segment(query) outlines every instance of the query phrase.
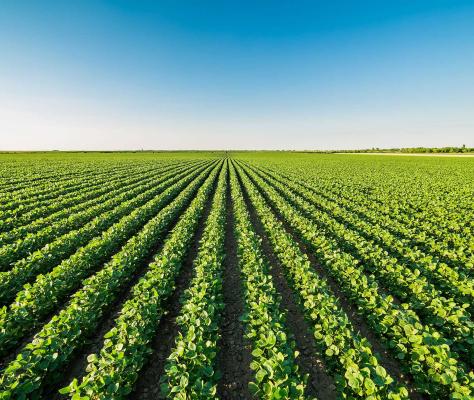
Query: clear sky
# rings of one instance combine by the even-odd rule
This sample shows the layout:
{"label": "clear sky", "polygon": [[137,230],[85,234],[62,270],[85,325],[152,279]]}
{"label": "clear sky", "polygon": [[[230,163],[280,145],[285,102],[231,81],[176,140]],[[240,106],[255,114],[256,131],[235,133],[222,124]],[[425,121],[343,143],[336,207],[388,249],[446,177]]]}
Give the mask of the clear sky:
{"label": "clear sky", "polygon": [[0,150],[81,149],[319,149],[462,145],[474,146],[474,1],[441,0],[367,1],[300,1],[296,0],[218,1],[124,1],[87,0],[71,1],[2,0],[0,6]]}

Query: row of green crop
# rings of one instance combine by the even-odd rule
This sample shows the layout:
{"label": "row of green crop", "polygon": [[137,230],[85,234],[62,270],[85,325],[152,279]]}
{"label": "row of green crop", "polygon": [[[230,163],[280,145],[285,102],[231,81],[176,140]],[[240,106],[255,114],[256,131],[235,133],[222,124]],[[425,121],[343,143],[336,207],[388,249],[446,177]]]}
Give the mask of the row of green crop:
{"label": "row of green crop", "polygon": [[[78,230],[97,216],[118,206],[121,202],[133,197],[140,193],[144,189],[141,185],[137,188],[133,188],[129,191],[118,188],[116,193],[112,193],[112,197],[107,193],[100,197],[102,201],[97,201],[95,205],[52,223],[37,232],[30,233],[23,238],[0,248],[0,270],[3,271],[10,269],[13,263],[27,256],[51,242],[58,239],[72,231]],[[178,168],[176,172],[173,171],[162,176],[166,177],[173,176],[174,173],[178,173],[182,170]],[[151,187],[156,183],[152,180],[145,183],[145,187]],[[162,179],[160,178],[157,183]]]}
{"label": "row of green crop", "polygon": [[62,373],[62,369],[75,351],[83,344],[89,334],[96,330],[105,311],[119,295],[120,291],[133,277],[141,265],[150,257],[169,227],[191,200],[212,169],[218,168],[214,165],[204,171],[179,194],[181,187],[175,187],[166,193],[170,199],[177,195],[175,199],[148,222],[140,232],[129,240],[126,244],[100,271],[83,282],[83,287],[72,296],[67,306],[39,331],[32,341],[23,348],[15,359],[7,365],[0,377],[0,398],[5,399],[12,398],[24,399],[37,396],[41,393],[42,385],[46,381],[51,384]]}
{"label": "row of green crop", "polygon": [[33,163],[28,163],[28,166],[15,160],[8,164],[0,163],[0,193],[4,193],[8,195],[0,201],[0,204],[7,203],[15,196],[11,196],[20,193],[23,189],[31,190],[43,190],[44,182],[62,182],[74,180],[77,176],[85,175],[91,170],[88,166],[86,170],[81,168],[77,169],[64,167],[47,170],[43,170],[36,165],[32,168]]}
{"label": "row of green crop", "polygon": [[92,239],[103,234],[104,231],[136,208],[151,200],[170,185],[174,184],[187,175],[190,171],[186,170],[176,175],[172,174],[164,176],[164,180],[142,192],[140,188],[136,190],[118,197],[115,207],[110,210],[98,215],[80,229],[74,230],[62,236],[52,237],[52,241],[40,249],[13,264],[13,268],[8,271],[0,272],[0,305],[8,304],[25,283],[30,282],[39,274],[46,273],[73,254],[82,246],[86,245]]}
{"label": "row of green crop", "polygon": [[[2,174],[0,169],[0,193],[7,195],[0,200],[0,205],[9,203],[14,196],[20,194],[26,189],[26,192],[36,193],[37,190],[41,190],[44,194],[44,183],[56,182],[63,183],[66,181],[70,181],[83,174],[71,168],[63,168],[60,170],[55,170],[53,174],[48,171],[35,170],[34,173],[31,168],[19,167],[18,163],[14,162],[9,165],[2,165],[7,172]],[[10,179],[5,179],[7,175]]]}
{"label": "row of green crop", "polygon": [[[422,318],[424,322],[432,326],[454,342],[452,348],[461,354],[470,364],[474,366],[474,325],[467,310],[470,302],[464,304],[452,298],[446,298],[426,279],[432,276],[424,270],[422,262],[402,263],[375,244],[371,237],[382,237],[384,233],[375,227],[364,227],[371,232],[368,239],[358,234],[358,230],[354,231],[354,226],[359,226],[357,219],[347,214],[343,220],[337,218],[338,210],[330,204],[325,204],[321,207],[326,211],[322,213],[312,201],[312,196],[290,181],[285,181],[283,185],[267,176],[263,179],[274,188],[292,205],[301,211],[317,225],[319,229],[337,241],[340,248],[352,254],[368,272],[372,274],[386,287],[388,291],[409,304]],[[404,248],[405,253],[411,252],[410,248]]]}
{"label": "row of green crop", "polygon": [[[42,201],[38,201],[33,198],[28,198],[32,202],[31,206],[22,208],[20,212],[15,212],[12,216],[13,220],[8,219],[4,216],[3,220],[2,230],[9,230],[29,224],[38,219],[44,218],[65,208],[73,206],[77,204],[76,199],[80,196],[84,196],[85,200],[92,199],[102,189],[111,185],[126,181],[131,183],[136,182],[148,177],[157,176],[177,167],[184,167],[187,163],[181,163],[175,164],[170,163],[164,165],[159,168],[153,168],[149,166],[144,166],[140,169],[120,171],[113,171],[107,176],[95,178],[95,174],[91,173],[89,178],[80,178],[81,186],[65,195],[59,196],[53,190],[54,198]],[[44,185],[48,188],[48,183]]]}
{"label": "row of green crop", "polygon": [[[45,160],[41,162],[37,159],[22,159],[19,157],[15,157],[7,164],[4,159],[0,160],[0,193],[7,193],[0,203],[6,202],[13,197],[28,193],[35,194],[46,194],[44,183],[52,184],[59,187],[70,182],[77,180],[95,173],[106,175],[114,170],[125,171],[135,169],[140,169],[146,165],[152,166],[163,161],[157,160],[153,163],[147,162],[135,163],[135,164],[119,162],[113,160],[97,162],[77,162],[77,160],[67,160],[67,157],[60,162],[50,162]],[[27,195],[22,197],[27,198]]]}
{"label": "row of green crop", "polygon": [[[0,210],[9,203],[16,200],[27,203],[31,200],[45,200],[53,198],[47,196],[54,194],[58,197],[63,190],[81,185],[93,177],[97,177],[98,181],[108,177],[119,177],[123,175],[138,175],[160,169],[167,166],[182,164],[190,160],[184,160],[172,159],[166,160],[158,158],[154,160],[142,160],[138,162],[133,162],[114,160],[88,161],[75,162],[71,160],[65,162],[51,163],[52,171],[41,171],[41,163],[36,160],[25,162],[17,158],[6,168],[8,176],[12,177],[16,176],[21,178],[16,180],[12,179],[8,184],[0,185],[0,193],[5,195],[0,198]],[[32,170],[38,173],[33,179],[29,174]],[[0,177],[2,174],[1,166],[5,165],[0,162]]]}
{"label": "row of green crop", "polygon": [[177,170],[176,166],[175,167],[164,168],[159,172],[149,173],[136,177],[124,176],[122,179],[114,180],[108,183],[101,182],[98,189],[90,190],[83,192],[75,193],[73,197],[69,197],[65,200],[59,200],[45,207],[37,207],[33,213],[12,219],[12,226],[9,231],[0,233],[0,246],[2,247],[12,242],[18,242],[27,236],[54,225],[59,221],[68,219],[71,220],[78,213],[114,197],[118,194],[132,190],[145,184],[148,182],[159,181],[162,176],[170,171]]}
{"label": "row of green crop", "polygon": [[[8,194],[11,199],[8,203],[3,203],[0,207],[0,215],[4,221],[17,218],[38,208],[47,207],[51,206],[51,200],[65,200],[69,197],[74,196],[84,190],[88,190],[93,189],[113,180],[119,180],[126,176],[130,177],[130,171],[119,167],[117,171],[107,169],[102,172],[99,170],[76,178],[72,180],[69,179],[64,182],[58,182],[54,180],[43,183],[39,192],[29,188],[18,193],[14,191]],[[135,172],[137,177],[154,171],[148,166]],[[10,229],[8,224],[2,224],[2,230]]]}
{"label": "row of green crop", "polygon": [[[106,181],[108,175],[115,175],[115,172],[108,167],[96,167],[93,172],[88,168],[82,171],[61,173],[56,176],[44,176],[34,181],[28,180],[23,183],[15,183],[9,186],[4,186],[0,192],[4,194],[0,200],[0,210],[4,211],[18,208],[20,213],[23,207],[35,202],[39,202],[49,200],[62,194],[66,194],[77,189],[84,188],[91,184],[93,176],[97,176],[97,180],[101,180]],[[127,171],[125,167],[118,167],[116,176],[120,176]]]}
{"label": "row of green crop", "polygon": [[[194,264],[196,272],[189,289],[184,294],[182,311],[177,320],[179,331],[173,350],[167,362],[162,382],[162,395],[171,398],[216,398],[216,374],[214,361],[217,349],[219,312],[222,308],[222,272],[225,214],[225,176],[228,171],[222,171],[210,215],[206,224],[197,259]],[[145,288],[154,287],[157,291],[150,301],[159,308],[147,309],[147,292],[143,295],[143,286],[137,289],[136,296],[119,318],[121,322],[106,335],[107,339],[98,357],[94,355],[90,356],[89,372],[80,385],[76,380],[61,392],[79,396],[88,396],[95,399],[108,398],[121,398],[129,393],[140,369],[143,364],[148,343],[156,328],[157,318],[163,311],[158,307],[162,302],[161,297],[170,293],[170,280],[174,280],[176,269],[168,264],[183,255],[181,240],[176,236],[176,242],[169,240],[175,258],[167,254],[165,266],[160,262],[156,271],[151,271]],[[254,233],[249,243],[242,237],[241,245],[244,252],[239,254],[244,280],[247,284],[248,324],[248,333],[254,345],[252,366],[255,370],[256,382],[250,383],[250,388],[261,398],[301,398],[303,393],[302,378],[297,374],[293,358],[294,349],[287,340],[275,290],[271,284],[271,277],[261,269],[263,264],[251,257],[257,249],[257,259],[263,260],[257,237]],[[234,175],[230,179],[234,186],[232,190],[234,205],[244,214],[236,212],[237,223],[235,230],[246,236],[253,232],[240,190]],[[256,300],[265,302],[266,306],[257,308]],[[149,310],[145,318],[142,310]],[[130,335],[131,326],[136,327]],[[264,323],[270,316],[272,321]]]}
{"label": "row of green crop", "polygon": [[165,370],[161,380],[161,390],[163,397],[174,399],[216,399],[216,385],[218,377],[215,362],[217,351],[217,342],[219,338],[219,326],[220,314],[223,308],[222,279],[222,272],[224,257],[224,250],[226,211],[226,195],[228,167],[227,162],[221,172],[210,212],[204,229],[197,256],[193,263],[194,269],[194,276],[188,289],[183,294],[181,311],[176,320],[178,331],[173,348],[165,364]]}
{"label": "row of green crop", "polygon": [[68,387],[61,389],[62,394],[70,393],[71,397],[84,396],[94,399],[120,399],[130,393],[141,369],[150,353],[150,345],[161,317],[165,311],[163,307],[165,301],[173,291],[176,279],[191,244],[206,203],[212,190],[219,169],[215,169],[200,189],[187,210],[183,213],[174,229],[166,240],[162,250],[156,256],[153,262],[149,264],[147,272],[131,290],[131,297],[124,303],[120,315],[116,320],[112,329],[105,334],[105,342],[99,353],[90,355],[88,359],[87,373],[83,378],[81,383],[74,379]]}
{"label": "row of green crop", "polygon": [[304,390],[307,377],[301,375],[295,362],[295,358],[298,354],[295,349],[295,343],[289,335],[285,321],[286,317],[281,307],[279,296],[275,288],[269,271],[269,267],[261,248],[261,240],[254,230],[234,168],[231,166],[230,181],[234,218],[234,232],[237,242],[238,262],[243,283],[244,303],[244,313],[243,320],[245,327],[245,334],[252,346],[252,360],[250,367],[254,372],[255,381],[249,383],[249,390],[255,397],[269,399],[283,399],[287,398],[298,399],[304,398]]}
{"label": "row of green crop", "polygon": [[[383,213],[384,209],[376,203],[367,201],[367,197],[360,193],[350,191],[346,188],[331,195],[331,187],[321,193],[321,183],[317,191],[308,181],[291,179],[280,173],[266,169],[260,168],[262,172],[269,174],[283,184],[289,181],[304,189],[316,202],[337,206],[341,212],[349,213],[360,220],[381,228],[397,238],[399,244],[398,249],[409,247],[416,250],[417,259],[428,260],[428,257],[438,264],[438,260],[454,268],[459,272],[474,273],[474,254],[463,248],[452,249],[449,236],[443,234],[435,237],[427,235],[427,231],[420,231],[418,226],[410,226],[397,220],[392,213]],[[418,249],[428,254],[424,256]]]}
{"label": "row of green crop", "polygon": [[327,367],[335,376],[336,388],[341,398],[360,398],[387,399],[400,399],[409,397],[407,391],[404,387],[395,387],[394,380],[379,363],[378,359],[374,355],[368,342],[357,334],[328,286],[327,282],[319,277],[311,267],[307,256],[301,252],[297,244],[285,230],[244,172],[239,168],[239,175],[248,194],[251,204],[255,209],[276,254],[283,266],[291,287],[299,301],[302,310],[311,328],[317,347],[323,356]]}
{"label": "row of green crop", "polygon": [[317,258],[339,284],[341,289],[357,306],[360,313],[365,316],[368,323],[379,336],[384,339],[397,358],[402,361],[413,377],[419,391],[430,394],[433,398],[469,399],[473,391],[474,374],[466,371],[450,350],[449,341],[443,338],[431,328],[421,324],[416,314],[405,305],[394,304],[391,297],[381,294],[377,283],[373,277],[364,273],[357,260],[339,248],[336,241],[327,236],[314,222],[302,215],[274,190],[251,172],[247,170],[262,191],[282,216],[311,248]]}
{"label": "row of green crop", "polygon": [[[33,329],[73,291],[78,288],[82,280],[96,270],[114,254],[131,237],[135,234],[173,198],[168,194],[182,189],[204,169],[200,168],[180,179],[175,183],[169,182],[156,188],[158,195],[139,207],[145,200],[141,195],[121,206],[126,216],[81,248],[73,255],[54,268],[50,273],[39,275],[33,285],[28,285],[18,293],[14,302],[0,310],[0,325],[2,329],[0,333],[0,354],[4,354]],[[15,282],[10,283],[14,286]]]}
{"label": "row of green crop", "polygon": [[[376,170],[367,171],[363,176],[365,182],[353,183],[354,178],[358,177],[358,171],[346,170],[332,172],[325,169],[322,176],[310,168],[303,169],[295,163],[289,165],[280,165],[272,170],[278,173],[286,172],[290,178],[310,187],[322,196],[332,195],[328,200],[338,202],[342,199],[352,203],[360,204],[368,210],[372,210],[392,222],[400,222],[404,227],[413,229],[422,240],[429,238],[439,243],[444,241],[448,247],[455,249],[455,253],[462,254],[474,244],[473,228],[472,221],[464,217],[466,212],[460,212],[460,206],[448,215],[443,212],[440,216],[436,211],[444,210],[451,202],[444,197],[448,194],[455,198],[451,203],[459,206],[462,199],[458,189],[459,179],[455,179],[451,191],[428,188],[428,197],[420,186],[428,177],[428,183],[445,185],[449,176],[440,176],[433,178],[427,174],[418,179],[414,188],[410,176],[405,178],[406,171],[396,166],[392,169],[383,170],[383,174]],[[404,207],[404,199],[411,196],[415,198],[419,197],[416,207]],[[438,191],[442,193],[443,197],[434,197]],[[400,176],[392,176],[394,171]],[[305,182],[300,182],[303,175]],[[346,167],[351,168],[349,162]]]}

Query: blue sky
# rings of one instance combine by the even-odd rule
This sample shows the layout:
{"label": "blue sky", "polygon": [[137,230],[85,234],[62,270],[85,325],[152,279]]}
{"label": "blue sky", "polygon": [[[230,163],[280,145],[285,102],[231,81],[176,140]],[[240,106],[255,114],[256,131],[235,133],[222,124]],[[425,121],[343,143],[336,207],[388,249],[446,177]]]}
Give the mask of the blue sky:
{"label": "blue sky", "polygon": [[0,6],[0,150],[27,149],[195,149],[218,148],[251,149],[313,149],[461,145],[474,145],[474,1],[248,1],[50,1],[4,0]]}

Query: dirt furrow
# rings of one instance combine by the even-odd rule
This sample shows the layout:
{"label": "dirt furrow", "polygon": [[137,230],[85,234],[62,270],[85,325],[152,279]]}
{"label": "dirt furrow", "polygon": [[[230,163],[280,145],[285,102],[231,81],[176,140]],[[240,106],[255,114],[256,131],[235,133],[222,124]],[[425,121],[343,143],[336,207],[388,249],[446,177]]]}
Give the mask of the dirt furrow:
{"label": "dirt furrow", "polygon": [[224,262],[223,281],[223,294],[225,306],[221,318],[221,338],[218,344],[217,362],[219,371],[222,375],[217,388],[218,397],[223,400],[251,399],[248,389],[248,384],[252,379],[252,372],[249,366],[252,358],[250,345],[244,336],[244,326],[240,319],[244,311],[243,290],[237,256],[237,245],[233,230],[233,209],[230,191],[229,175],[227,175],[227,199],[226,210],[227,214],[225,244],[226,257]]}

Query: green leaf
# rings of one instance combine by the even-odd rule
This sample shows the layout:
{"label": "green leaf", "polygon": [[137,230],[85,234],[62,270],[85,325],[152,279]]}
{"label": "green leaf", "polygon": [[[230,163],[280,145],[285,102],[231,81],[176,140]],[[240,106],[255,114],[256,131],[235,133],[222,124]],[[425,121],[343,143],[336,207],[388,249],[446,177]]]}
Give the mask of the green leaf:
{"label": "green leaf", "polygon": [[259,388],[257,384],[253,382],[249,382],[248,387],[249,390],[251,394],[255,395],[256,394],[259,392]]}
{"label": "green leaf", "polygon": [[260,383],[264,379],[267,374],[267,371],[266,373],[265,369],[262,368],[258,370],[255,376],[257,383]]}
{"label": "green leaf", "polygon": [[61,394],[67,394],[71,392],[72,390],[73,389],[69,386],[67,386],[62,388],[57,391]]}

